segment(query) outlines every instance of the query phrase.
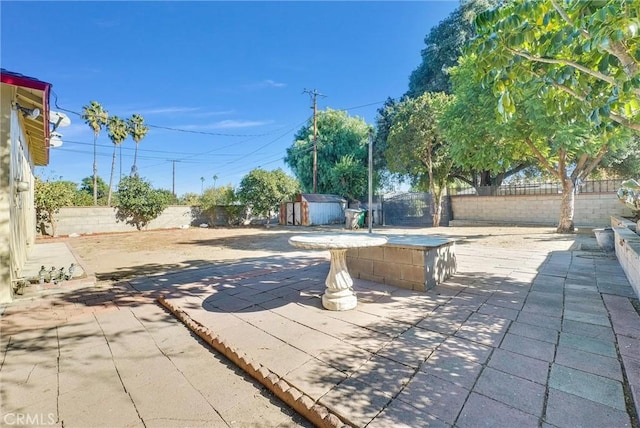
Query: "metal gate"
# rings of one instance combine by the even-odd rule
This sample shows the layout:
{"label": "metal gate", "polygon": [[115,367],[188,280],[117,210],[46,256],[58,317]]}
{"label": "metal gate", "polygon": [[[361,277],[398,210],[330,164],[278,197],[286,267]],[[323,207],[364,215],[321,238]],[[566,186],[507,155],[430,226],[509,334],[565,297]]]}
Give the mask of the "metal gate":
{"label": "metal gate", "polygon": [[[402,226],[429,227],[433,226],[432,211],[433,200],[430,193],[423,193],[414,192],[410,193],[403,193],[383,198],[382,207],[385,225]],[[441,226],[447,226],[451,217],[451,206],[449,197],[445,196],[443,200],[442,213],[440,223]]]}

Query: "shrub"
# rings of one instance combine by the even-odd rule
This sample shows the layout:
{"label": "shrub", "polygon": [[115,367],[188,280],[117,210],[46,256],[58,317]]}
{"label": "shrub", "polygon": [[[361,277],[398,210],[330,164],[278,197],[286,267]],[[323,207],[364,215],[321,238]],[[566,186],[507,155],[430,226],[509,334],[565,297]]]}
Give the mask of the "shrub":
{"label": "shrub", "polygon": [[170,199],[164,190],[154,190],[149,182],[137,176],[123,177],[118,186],[118,202],[116,216],[118,220],[134,226],[139,230],[147,226],[149,222],[158,217],[166,208],[170,204]]}
{"label": "shrub", "polygon": [[55,216],[61,207],[73,206],[77,195],[77,184],[67,181],[44,181],[39,178],[35,178],[34,201],[37,221],[43,234],[46,234],[46,225],[51,225],[52,235],[56,236],[56,220]]}

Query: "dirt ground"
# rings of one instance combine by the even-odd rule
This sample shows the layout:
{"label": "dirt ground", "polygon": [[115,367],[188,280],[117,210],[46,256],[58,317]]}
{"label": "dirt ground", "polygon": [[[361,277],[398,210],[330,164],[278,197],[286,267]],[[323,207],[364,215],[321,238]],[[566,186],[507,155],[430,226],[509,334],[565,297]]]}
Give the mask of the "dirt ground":
{"label": "dirt ground", "polygon": [[[297,234],[345,231],[340,227],[307,227],[273,226],[269,228],[262,227],[240,228],[205,228],[171,229],[122,233],[86,235],[73,238],[57,238],[66,240],[88,269],[96,274],[97,280],[106,281],[120,280],[153,273],[157,271],[200,266],[219,261],[229,261],[270,256],[294,255],[302,250],[291,247],[288,242],[289,237]],[[388,234],[418,234],[450,237],[456,239],[456,245],[477,245],[493,247],[539,250],[566,250],[576,245],[576,240],[585,235],[580,233],[567,235],[555,233],[555,228],[545,227],[452,227],[430,228],[406,228],[374,227],[373,233]],[[368,233],[365,229],[354,233]]]}

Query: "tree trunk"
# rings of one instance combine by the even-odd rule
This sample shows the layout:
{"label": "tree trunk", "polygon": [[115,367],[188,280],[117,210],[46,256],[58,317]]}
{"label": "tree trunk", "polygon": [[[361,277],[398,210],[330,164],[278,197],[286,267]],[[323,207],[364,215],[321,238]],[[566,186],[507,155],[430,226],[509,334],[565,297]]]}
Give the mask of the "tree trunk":
{"label": "tree trunk", "polygon": [[138,176],[137,169],[137,158],[138,146],[138,142],[136,142],[135,146],[134,159],[130,175],[133,176]]}
{"label": "tree trunk", "polygon": [[52,231],[52,237],[55,237],[57,233],[57,227],[55,216],[55,210],[52,210],[48,212],[50,222]]}
{"label": "tree trunk", "polygon": [[98,206],[97,199],[97,134],[94,134],[94,151],[93,172],[93,194],[94,206]]}
{"label": "tree trunk", "polygon": [[441,218],[442,211],[442,207],[443,193],[442,189],[438,190],[433,184],[430,188],[432,199],[432,215],[433,227],[439,227]]}
{"label": "tree trunk", "polygon": [[114,146],[113,156],[112,161],[112,167],[110,177],[108,193],[107,206],[111,206],[112,191],[112,187],[113,177],[115,173],[116,161],[116,146]]}
{"label": "tree trunk", "polygon": [[433,212],[432,218],[433,222],[433,227],[439,227],[440,225],[441,216],[442,208],[440,203],[434,201]]}
{"label": "tree trunk", "polygon": [[571,233],[575,232],[574,219],[575,197],[575,184],[572,179],[565,177],[562,181],[563,190],[561,203],[560,220],[557,229],[557,233]]}

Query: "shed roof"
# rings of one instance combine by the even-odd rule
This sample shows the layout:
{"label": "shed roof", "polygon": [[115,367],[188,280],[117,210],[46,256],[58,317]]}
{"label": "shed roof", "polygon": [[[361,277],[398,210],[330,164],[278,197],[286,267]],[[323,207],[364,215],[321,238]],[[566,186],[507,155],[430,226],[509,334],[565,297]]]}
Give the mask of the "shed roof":
{"label": "shed roof", "polygon": [[35,165],[42,166],[47,165],[49,161],[49,140],[50,136],[49,115],[49,95],[52,84],[18,73],[12,72],[2,68],[0,71],[0,83],[15,86],[15,101],[21,106],[30,109],[38,108],[42,113],[35,119],[26,119],[20,116],[25,132],[25,137],[34,161]]}
{"label": "shed roof", "polygon": [[326,194],[312,194],[306,193],[300,195],[302,199],[308,202],[312,202],[343,203],[348,202],[344,198],[338,195]]}

